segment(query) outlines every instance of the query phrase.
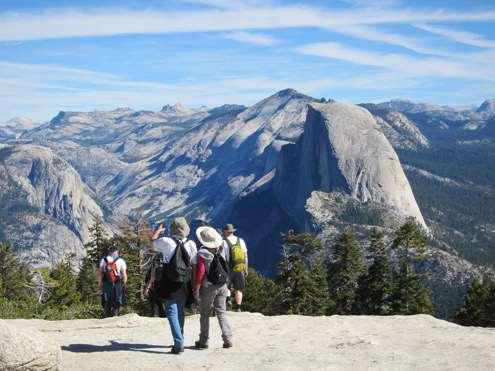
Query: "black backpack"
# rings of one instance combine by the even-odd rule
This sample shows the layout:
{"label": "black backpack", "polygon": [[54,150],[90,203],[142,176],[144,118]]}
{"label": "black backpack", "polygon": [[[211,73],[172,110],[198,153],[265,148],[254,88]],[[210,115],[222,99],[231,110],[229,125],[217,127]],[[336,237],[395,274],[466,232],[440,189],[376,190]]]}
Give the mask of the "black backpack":
{"label": "black backpack", "polygon": [[175,238],[176,248],[173,256],[166,266],[165,272],[168,279],[172,282],[184,284],[190,280],[191,276],[191,265],[190,258],[186,250],[183,242]]}
{"label": "black backpack", "polygon": [[228,264],[227,263],[221,254],[221,251],[217,251],[214,255],[212,262],[210,264],[209,269],[206,276],[208,281],[214,285],[219,286],[223,285],[223,284],[227,283],[229,272]]}

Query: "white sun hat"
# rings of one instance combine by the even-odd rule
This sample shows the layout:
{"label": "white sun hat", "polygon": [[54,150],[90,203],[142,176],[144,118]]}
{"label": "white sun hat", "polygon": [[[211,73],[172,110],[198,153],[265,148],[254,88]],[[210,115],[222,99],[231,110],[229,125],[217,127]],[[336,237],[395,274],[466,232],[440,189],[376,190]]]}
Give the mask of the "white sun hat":
{"label": "white sun hat", "polygon": [[222,237],[214,228],[207,226],[202,226],[197,228],[196,235],[199,241],[204,247],[209,248],[218,248],[222,243]]}

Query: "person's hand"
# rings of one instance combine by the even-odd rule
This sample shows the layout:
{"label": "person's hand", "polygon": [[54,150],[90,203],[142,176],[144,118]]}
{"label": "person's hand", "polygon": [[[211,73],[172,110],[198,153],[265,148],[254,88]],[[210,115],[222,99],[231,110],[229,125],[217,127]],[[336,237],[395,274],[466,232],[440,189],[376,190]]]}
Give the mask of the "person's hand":
{"label": "person's hand", "polygon": [[246,279],[248,276],[248,272],[246,269],[245,274]]}
{"label": "person's hand", "polygon": [[164,233],[165,232],[165,228],[164,228],[163,224],[160,224],[157,229],[157,231],[159,234],[160,235]]}

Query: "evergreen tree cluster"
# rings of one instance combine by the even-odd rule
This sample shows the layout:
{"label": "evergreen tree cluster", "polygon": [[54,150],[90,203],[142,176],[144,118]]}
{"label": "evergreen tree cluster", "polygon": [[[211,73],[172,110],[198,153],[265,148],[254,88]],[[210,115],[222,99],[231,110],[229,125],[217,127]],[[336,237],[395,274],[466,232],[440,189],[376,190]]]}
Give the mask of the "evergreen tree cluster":
{"label": "evergreen tree cluster", "polygon": [[464,305],[459,310],[454,317],[454,321],[462,325],[472,326],[495,327],[495,279],[486,276],[483,280],[477,279],[474,280],[469,288],[466,296]]}
{"label": "evergreen tree cluster", "polygon": [[[429,291],[424,285],[425,276],[415,271],[415,263],[422,259],[426,246],[426,237],[421,229],[412,219],[398,229],[391,244],[386,244],[384,234],[374,229],[370,237],[370,254],[368,267],[361,247],[353,232],[348,230],[341,234],[333,247],[333,260],[323,260],[323,244],[310,233],[295,234],[292,230],[282,236],[283,243],[277,276],[273,279],[267,278],[250,267],[244,299],[244,310],[271,315],[288,314],[311,315],[354,314],[377,315],[433,313],[433,307]],[[145,220],[139,216],[134,221],[126,220],[121,225],[121,233],[106,238],[102,220],[98,218],[91,229],[91,239],[86,245],[87,254],[76,271],[74,256],[69,255],[51,269],[32,269],[13,254],[9,244],[0,243],[0,318],[32,318],[55,319],[94,318],[102,315],[96,275],[100,259],[105,256],[110,247],[116,246],[127,263],[128,280],[126,289],[127,303],[125,311],[149,315],[151,309],[144,295],[145,281],[151,267],[150,240],[151,228]],[[495,326],[495,280],[488,278],[474,281],[468,291],[464,305],[452,320],[464,325],[483,326]],[[391,262],[390,256],[394,256],[397,261]]]}
{"label": "evergreen tree cluster", "polygon": [[[306,315],[357,314],[375,315],[432,313],[433,309],[429,291],[423,284],[425,277],[415,272],[414,262],[421,260],[426,246],[426,237],[421,228],[411,219],[397,230],[391,246],[386,245],[384,235],[376,230],[372,232],[370,247],[372,258],[371,264],[368,268],[363,252],[353,232],[348,230],[340,235],[334,247],[333,261],[325,261],[319,258],[322,247],[322,243],[309,233],[295,234],[292,230],[282,236],[284,243],[277,277],[272,281],[257,274],[248,275],[247,286],[246,307],[267,314],[302,314]],[[398,258],[398,264],[391,264],[387,248],[392,249]]]}
{"label": "evergreen tree cluster", "polygon": [[146,254],[149,250],[151,229],[148,223],[139,215],[135,221],[125,220],[120,227],[121,233],[106,238],[102,219],[96,219],[90,230],[91,238],[85,246],[87,253],[77,270],[75,265],[79,264],[73,255],[68,255],[56,265],[50,269],[45,268],[33,270],[14,255],[9,244],[0,243],[0,318],[32,318],[55,319],[92,318],[102,316],[102,311],[96,273],[100,260],[106,255],[109,248],[113,246],[118,247],[120,255],[127,263],[127,270],[128,280],[126,288],[127,305],[125,311],[146,314],[147,307],[144,296],[144,281],[146,273]]}

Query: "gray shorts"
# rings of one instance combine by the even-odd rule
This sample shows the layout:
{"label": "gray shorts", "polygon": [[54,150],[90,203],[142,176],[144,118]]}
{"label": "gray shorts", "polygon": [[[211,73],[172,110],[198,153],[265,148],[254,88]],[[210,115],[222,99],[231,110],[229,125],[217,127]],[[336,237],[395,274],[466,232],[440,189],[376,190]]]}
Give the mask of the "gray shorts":
{"label": "gray shorts", "polygon": [[245,289],[246,281],[244,272],[231,272],[230,275],[230,282],[233,286],[235,290],[242,291]]}

